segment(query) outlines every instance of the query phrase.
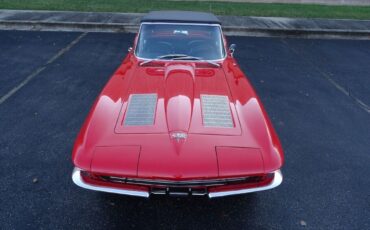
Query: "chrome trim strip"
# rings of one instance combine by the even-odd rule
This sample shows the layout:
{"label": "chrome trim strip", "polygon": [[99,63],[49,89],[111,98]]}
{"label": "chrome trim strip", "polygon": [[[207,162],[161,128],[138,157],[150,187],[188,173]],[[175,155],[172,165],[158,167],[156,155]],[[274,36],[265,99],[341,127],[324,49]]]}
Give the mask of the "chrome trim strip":
{"label": "chrome trim strip", "polygon": [[143,197],[149,198],[149,192],[137,191],[121,189],[114,188],[102,186],[88,184],[84,182],[81,176],[81,169],[75,167],[72,174],[72,179],[75,184],[80,187],[91,190],[105,192],[118,194],[134,196]]}
{"label": "chrome trim strip", "polygon": [[274,172],[274,178],[272,182],[268,185],[260,187],[251,188],[238,190],[225,191],[221,192],[210,192],[208,195],[209,198],[213,198],[226,196],[242,194],[256,192],[260,191],[267,190],[274,188],[278,186],[282,183],[283,179],[283,178],[282,174],[280,170],[278,170]]}
{"label": "chrome trim strip", "polygon": [[155,22],[142,22],[139,24],[161,24],[178,25],[197,25],[210,26],[214,26],[221,27],[221,24],[213,23],[200,23],[192,22],[194,23],[188,22],[162,22],[159,21]]}

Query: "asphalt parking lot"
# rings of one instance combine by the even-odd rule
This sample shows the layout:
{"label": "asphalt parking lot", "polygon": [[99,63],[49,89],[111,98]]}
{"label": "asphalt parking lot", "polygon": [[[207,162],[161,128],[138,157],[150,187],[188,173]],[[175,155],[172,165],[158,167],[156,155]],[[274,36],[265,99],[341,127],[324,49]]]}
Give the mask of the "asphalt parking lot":
{"label": "asphalt parking lot", "polygon": [[281,139],[285,151],[286,163],[283,169],[284,183],[274,190],[253,194],[211,200],[200,198],[173,198],[155,197],[151,199],[134,198],[88,191],[76,187],[71,180],[72,163],[70,155],[74,140],[96,96],[124,57],[133,39],[133,34],[45,32],[0,31],[0,172],[0,229],[128,229],[132,228],[151,229],[370,229],[370,110],[370,41],[348,40],[316,40],[244,37],[229,37],[229,43],[237,43],[236,58],[258,92]]}

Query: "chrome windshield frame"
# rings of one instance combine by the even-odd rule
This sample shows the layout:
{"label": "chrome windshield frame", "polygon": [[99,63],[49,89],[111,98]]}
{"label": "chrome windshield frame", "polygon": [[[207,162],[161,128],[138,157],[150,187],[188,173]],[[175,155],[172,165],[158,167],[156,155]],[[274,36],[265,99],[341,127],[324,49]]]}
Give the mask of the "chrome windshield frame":
{"label": "chrome windshield frame", "polygon": [[142,28],[143,25],[150,24],[154,24],[175,25],[186,25],[207,26],[211,26],[218,27],[220,31],[221,46],[222,46],[223,57],[219,59],[213,59],[193,60],[174,60],[168,59],[162,61],[174,61],[178,62],[179,61],[184,62],[182,61],[189,62],[202,62],[206,61],[215,62],[220,62],[224,61],[227,57],[227,49],[225,49],[225,45],[224,41],[222,28],[220,24],[215,24],[195,23],[190,23],[160,22],[142,22],[139,28],[138,37],[136,41],[133,54],[137,59],[142,61],[155,60],[155,58],[146,58],[138,56],[136,52],[137,51],[137,47],[139,42]]}

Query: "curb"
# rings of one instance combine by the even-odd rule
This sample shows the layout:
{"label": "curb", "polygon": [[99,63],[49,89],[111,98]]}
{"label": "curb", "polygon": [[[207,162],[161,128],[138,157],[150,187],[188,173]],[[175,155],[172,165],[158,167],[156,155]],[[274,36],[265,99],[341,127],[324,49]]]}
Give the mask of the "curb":
{"label": "curb", "polygon": [[223,31],[228,35],[239,36],[246,36],[269,37],[280,37],[303,38],[317,38],[330,39],[334,38],[341,39],[351,39],[366,40],[370,40],[370,31],[356,30],[330,30],[308,29],[277,29],[269,28],[271,29],[251,28],[238,28],[227,26],[228,27],[223,27]]}
{"label": "curb", "polygon": [[[293,18],[265,17],[231,16],[219,16],[223,24],[223,30],[226,35],[241,36],[280,37],[315,38],[359,39],[370,40],[370,20],[332,19],[315,19]],[[0,30],[19,30],[42,31],[60,31],[83,32],[112,32],[135,33],[138,31],[140,18],[143,14],[137,13],[119,13],[97,12],[48,11],[8,10],[0,10]]]}
{"label": "curb", "polygon": [[[10,21],[0,20],[0,30],[18,30],[41,31],[54,31],[77,32],[99,32],[122,33],[136,33],[139,28],[139,24],[123,23],[112,23],[70,22],[47,22],[25,21]],[[278,29],[268,28],[270,29],[227,26],[222,26],[223,30],[226,35],[237,36],[275,37],[311,38],[324,38],[328,39],[332,38],[347,39],[353,39],[370,40],[370,31],[356,30],[327,30],[305,29]]]}
{"label": "curb", "polygon": [[80,23],[82,22],[46,22],[24,21],[6,21],[0,20],[0,30],[19,30],[42,31],[54,31],[77,32],[111,32],[116,33],[120,32],[125,33],[136,33],[139,28],[139,24],[121,23],[96,23],[86,22]]}

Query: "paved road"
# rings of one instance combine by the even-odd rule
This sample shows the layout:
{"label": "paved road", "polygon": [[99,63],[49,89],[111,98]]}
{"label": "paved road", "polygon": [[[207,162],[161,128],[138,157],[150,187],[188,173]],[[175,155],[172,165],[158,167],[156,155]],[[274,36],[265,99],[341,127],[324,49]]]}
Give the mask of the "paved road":
{"label": "paved road", "polygon": [[[238,44],[236,55],[242,68],[247,74],[261,97],[282,141],[286,156],[286,164],[283,170],[285,181],[277,189],[260,193],[213,200],[199,198],[183,199],[158,197],[148,200],[86,191],[73,185],[70,176],[72,167],[70,154],[74,139],[94,99],[125,55],[127,49],[133,39],[132,35],[122,34],[0,31],[0,99],[8,94],[7,99],[0,103],[0,225],[2,229],[63,229],[128,229],[132,228],[157,229],[370,229],[370,114],[366,106],[370,105],[370,41],[332,40],[309,40],[270,38],[230,37],[230,42]],[[29,79],[23,87],[18,87],[25,79]]]}

